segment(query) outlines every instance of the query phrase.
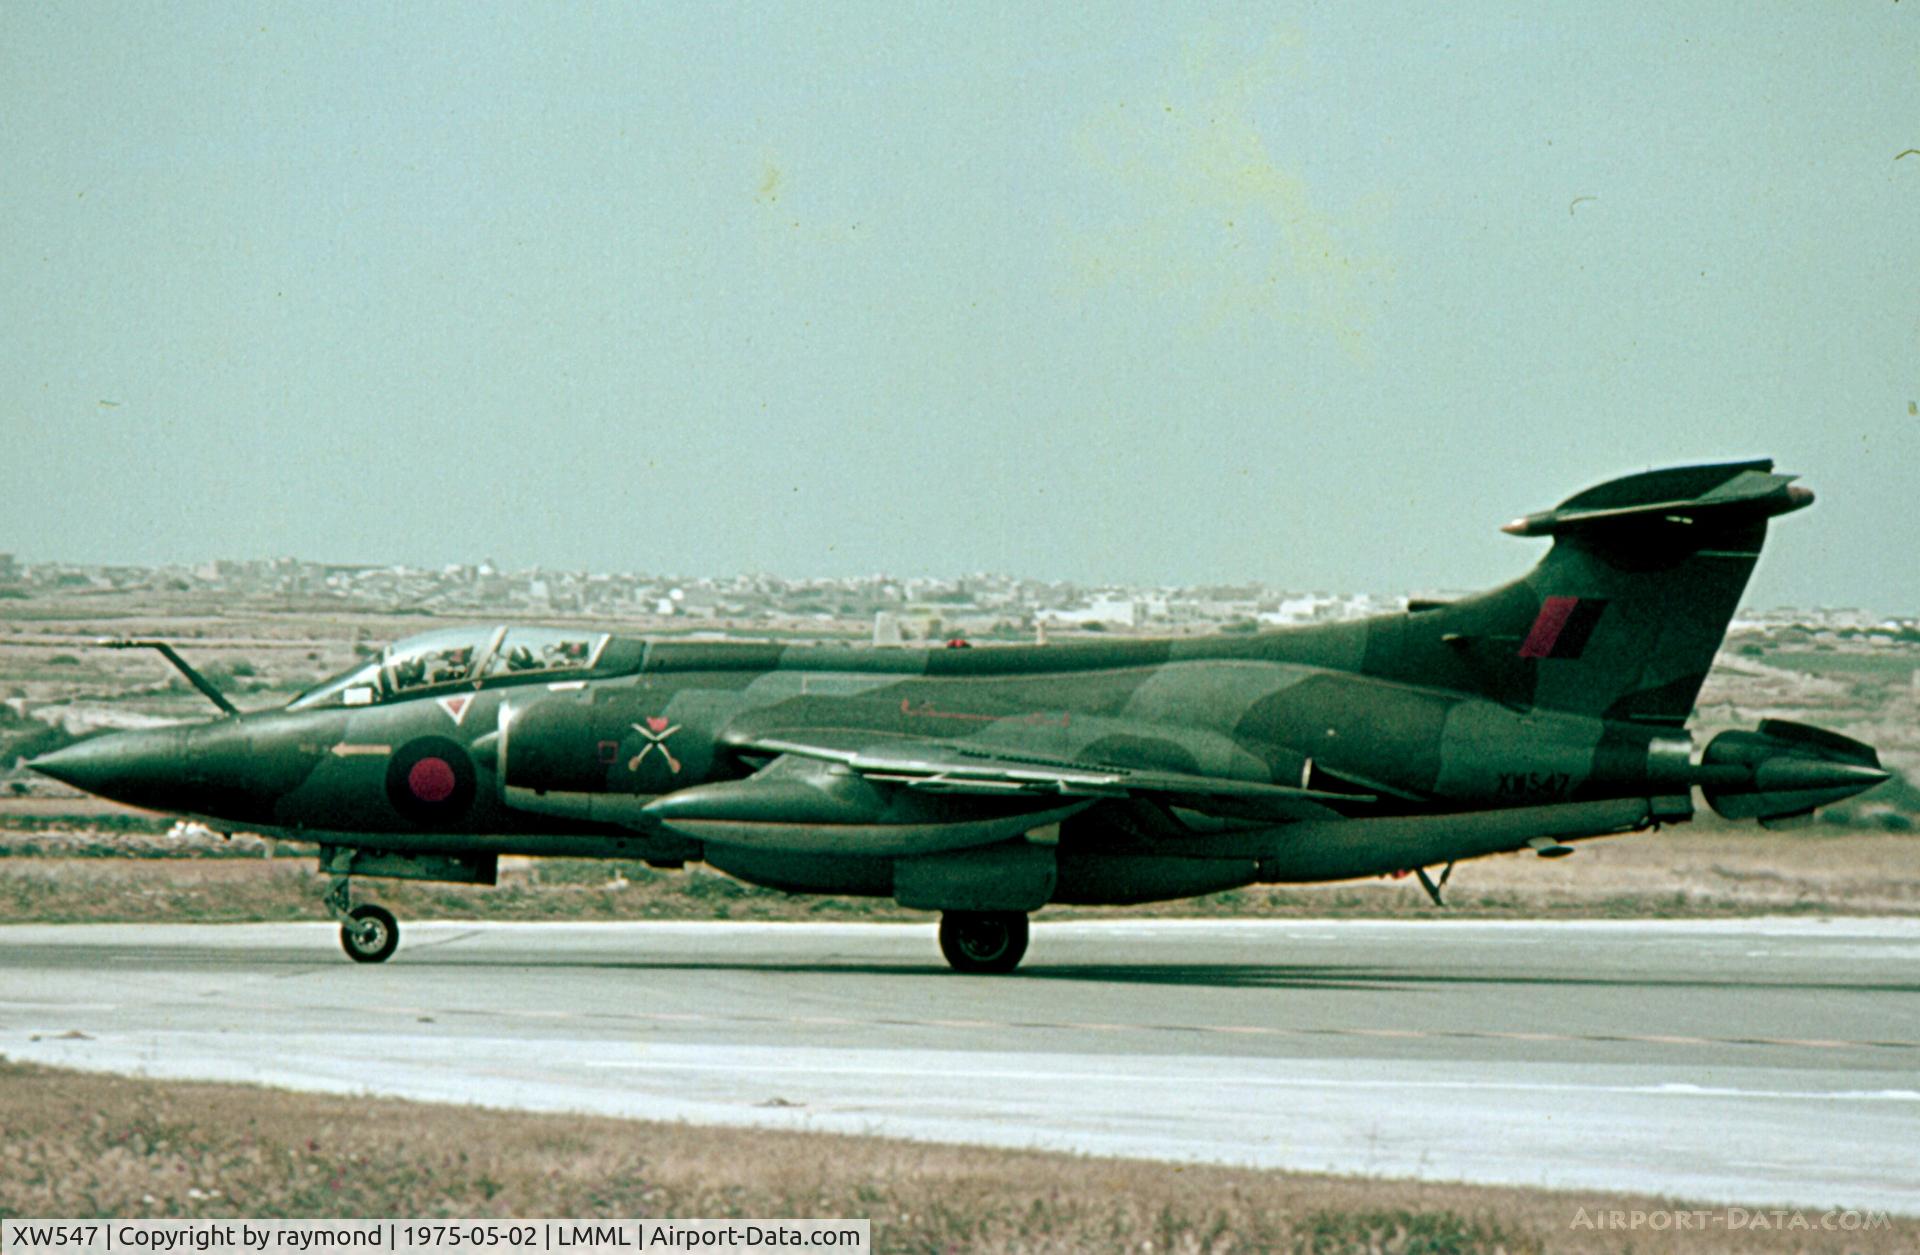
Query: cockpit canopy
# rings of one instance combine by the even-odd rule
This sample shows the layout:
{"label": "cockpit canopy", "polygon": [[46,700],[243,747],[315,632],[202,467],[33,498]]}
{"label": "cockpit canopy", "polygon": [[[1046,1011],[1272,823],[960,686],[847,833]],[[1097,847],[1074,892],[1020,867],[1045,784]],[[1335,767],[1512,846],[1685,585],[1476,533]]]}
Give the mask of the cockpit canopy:
{"label": "cockpit canopy", "polygon": [[469,687],[520,679],[548,679],[594,668],[609,639],[608,634],[577,629],[520,626],[506,627],[454,627],[411,637],[386,647],[380,654],[295,697],[287,709],[367,706],[461,686]]}

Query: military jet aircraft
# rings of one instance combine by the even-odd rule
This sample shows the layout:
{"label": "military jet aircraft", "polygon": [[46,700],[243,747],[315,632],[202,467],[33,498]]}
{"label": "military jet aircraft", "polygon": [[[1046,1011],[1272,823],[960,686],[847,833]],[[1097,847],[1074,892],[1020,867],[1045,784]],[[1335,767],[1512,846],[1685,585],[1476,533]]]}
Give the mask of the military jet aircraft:
{"label": "military jet aircraft", "polygon": [[349,899],[354,876],[494,884],[499,855],[607,857],[675,868],[697,860],[753,884],[804,894],[869,895],[941,914],[940,945],[952,968],[974,974],[1012,971],[1028,945],[1028,913],[1048,904],[1126,904],[1188,897],[1255,883],[1315,882],[1413,872],[1436,902],[1455,861],[1529,848],[1548,858],[1573,852],[1566,842],[1689,820],[1696,787],[1721,816],[1777,821],[1866,790],[1887,777],[1869,745],[1781,719],[1718,735],[1697,752],[1684,725],[1774,518],[1809,505],[1813,494],[1760,461],[1658,470],[1605,482],[1503,529],[1552,544],[1526,576],[1483,594],[1373,618],[1202,638],[928,650],[642,640],[577,628],[454,627],[403,641],[275,710],[241,713],[168,648],[168,656],[223,709],[212,722],[107,735],[34,760],[34,769],[113,800],[315,845],[345,952],[362,963],[388,959],[400,936],[391,912]]}

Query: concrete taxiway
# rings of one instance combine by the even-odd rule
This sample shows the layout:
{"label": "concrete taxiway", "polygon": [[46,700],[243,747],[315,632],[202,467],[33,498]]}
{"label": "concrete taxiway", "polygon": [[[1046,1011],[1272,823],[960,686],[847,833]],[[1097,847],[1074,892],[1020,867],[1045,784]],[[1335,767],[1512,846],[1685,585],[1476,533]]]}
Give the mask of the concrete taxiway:
{"label": "concrete taxiway", "polygon": [[940,963],[931,926],[834,924],[406,924],[401,952],[381,968],[349,964],[327,925],[167,926],[13,926],[0,928],[0,1055],[57,1065],[453,1101],[1435,1179],[1630,1190],[1727,1203],[1920,1210],[1920,920],[1487,923],[1439,919],[1415,922],[1081,922],[1036,924],[1028,963],[1011,978],[956,977]]}

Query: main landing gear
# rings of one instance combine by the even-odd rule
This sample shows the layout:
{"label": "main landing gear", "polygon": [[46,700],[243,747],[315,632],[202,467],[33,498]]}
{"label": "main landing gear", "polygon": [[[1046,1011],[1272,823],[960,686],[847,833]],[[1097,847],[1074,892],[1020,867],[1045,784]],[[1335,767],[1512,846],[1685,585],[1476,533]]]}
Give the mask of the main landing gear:
{"label": "main landing gear", "polygon": [[1029,938],[1028,917],[1022,912],[978,912],[950,911],[943,913],[939,929],[939,940],[942,953],[955,971],[966,974],[1003,974],[1013,971],[1025,954]]}
{"label": "main landing gear", "polygon": [[399,942],[399,926],[393,914],[384,908],[373,904],[351,905],[349,877],[335,874],[331,879],[325,901],[330,914],[341,922],[340,937],[344,952],[357,963],[382,963],[393,954]]}

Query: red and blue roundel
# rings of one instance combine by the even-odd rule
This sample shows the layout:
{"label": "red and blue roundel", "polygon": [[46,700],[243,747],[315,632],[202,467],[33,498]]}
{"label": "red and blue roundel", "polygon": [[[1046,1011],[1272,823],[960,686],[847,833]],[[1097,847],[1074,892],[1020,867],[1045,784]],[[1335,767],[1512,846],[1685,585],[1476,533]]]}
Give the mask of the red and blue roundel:
{"label": "red and blue roundel", "polygon": [[476,793],[476,772],[464,748],[448,738],[429,736],[407,742],[390,759],[386,777],[387,795],[398,812],[426,828],[455,828],[465,819]]}

